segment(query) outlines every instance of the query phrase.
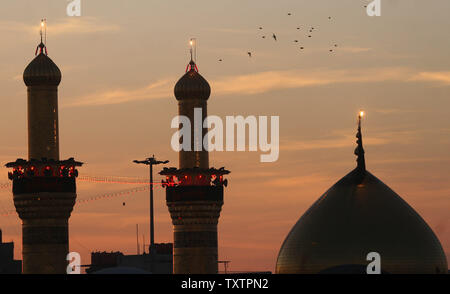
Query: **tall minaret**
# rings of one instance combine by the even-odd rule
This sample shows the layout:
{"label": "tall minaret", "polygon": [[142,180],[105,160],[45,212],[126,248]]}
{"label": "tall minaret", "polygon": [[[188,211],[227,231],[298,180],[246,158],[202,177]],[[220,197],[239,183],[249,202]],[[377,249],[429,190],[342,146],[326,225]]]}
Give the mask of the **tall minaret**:
{"label": "tall minaret", "polygon": [[201,121],[207,116],[207,102],[211,91],[208,82],[199,74],[197,66],[193,60],[191,50],[191,59],[184,74],[175,85],[174,91],[179,107],[179,114],[188,117],[191,123],[191,151],[179,151],[179,169],[173,168],[165,168],[159,173],[166,176],[164,184],[166,188],[166,202],[171,216],[174,229],[174,274],[214,274],[218,272],[218,236],[217,227],[223,201],[223,187],[228,183],[222,177],[230,172],[223,168],[217,169],[209,168],[208,151],[198,149],[208,129],[204,129],[195,131],[194,120],[195,113],[202,112]]}
{"label": "tall minaret", "polygon": [[14,170],[8,174],[13,183],[14,203],[19,216],[22,220],[23,253],[23,274],[66,274],[68,247],[68,220],[75,204],[76,194],[76,178],[78,173],[75,167],[83,164],[71,158],[63,161],[59,161],[58,104],[58,86],[61,80],[61,73],[58,67],[47,55],[47,49],[42,38],[42,33],[45,28],[44,20],[41,24],[41,41],[36,50],[36,56],[25,69],[23,76],[24,81],[27,87],[28,99],[28,160],[19,159],[6,165]]}

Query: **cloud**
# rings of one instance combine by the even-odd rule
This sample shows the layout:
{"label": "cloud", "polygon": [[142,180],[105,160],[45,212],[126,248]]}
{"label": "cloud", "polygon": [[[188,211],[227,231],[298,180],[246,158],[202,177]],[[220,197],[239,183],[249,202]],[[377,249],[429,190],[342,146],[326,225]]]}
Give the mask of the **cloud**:
{"label": "cloud", "polygon": [[421,72],[413,76],[411,80],[416,81],[438,82],[445,85],[450,85],[450,71],[440,71],[438,72]]}
{"label": "cloud", "polygon": [[354,47],[339,47],[339,51],[342,51],[348,53],[360,53],[367,52],[372,50],[372,48]]}
{"label": "cloud", "polygon": [[[280,149],[287,151],[299,151],[319,149],[330,149],[351,147],[355,147],[355,136],[348,134],[353,134],[354,130],[343,130],[334,132],[334,134],[328,138],[320,139],[289,140],[284,140],[280,142]],[[415,139],[417,135],[415,132],[410,131],[384,132],[376,134],[364,138],[364,145],[369,146],[386,145],[395,142],[406,144],[411,142]]]}
{"label": "cloud", "polygon": [[408,69],[402,68],[378,68],[376,69],[346,70],[332,70],[328,69],[306,70],[301,71],[297,70],[275,71],[269,71],[252,74],[234,76],[222,78],[221,80],[211,82],[214,91],[216,95],[237,93],[244,94],[257,94],[280,89],[288,89],[309,87],[341,83],[358,83],[377,82],[397,80],[405,80],[405,76],[411,76]]}
{"label": "cloud", "polygon": [[96,106],[103,105],[118,104],[133,101],[157,99],[170,97],[172,95],[173,80],[169,79],[163,79],[149,84],[145,87],[133,90],[121,89],[108,90],[103,92],[94,93],[78,98],[72,100],[75,102],[64,104],[63,107],[86,106]]}
{"label": "cloud", "polygon": [[398,115],[399,114],[418,113],[424,113],[428,111],[424,109],[410,109],[392,108],[380,108],[378,109],[373,109],[373,111],[384,115],[390,115],[394,114]]}
{"label": "cloud", "polygon": [[288,187],[292,187],[311,186],[315,184],[328,182],[330,179],[319,174],[310,174],[312,175],[291,176],[281,177],[269,179],[264,182],[264,185],[271,187],[282,187],[284,188]]}
{"label": "cloud", "polygon": [[120,30],[120,26],[113,24],[107,24],[102,22],[96,18],[92,17],[72,17],[68,18],[65,18],[64,21],[49,25],[47,30],[53,35],[58,35],[68,33],[74,34],[75,33],[80,34],[99,33],[112,32]]}
{"label": "cloud", "polygon": [[[99,33],[112,32],[120,30],[120,26],[113,24],[107,24],[94,17],[70,17],[54,22],[48,22],[47,29],[48,34],[55,36],[69,33],[72,34],[84,34]],[[38,35],[40,28],[39,23],[31,25],[15,21],[0,21],[0,31],[6,32],[23,33],[27,33],[31,35]]]}
{"label": "cloud", "polygon": [[[235,94],[246,95],[254,95],[282,89],[290,89],[321,86],[333,84],[376,83],[389,81],[408,82],[418,81],[429,82],[445,82],[450,84],[450,72],[422,72],[418,73],[412,69],[397,67],[389,67],[385,68],[353,69],[332,70],[330,69],[300,70],[268,71],[249,74],[222,77],[215,80],[210,81],[214,96]],[[73,99],[74,102],[64,106],[90,106],[124,103],[131,101],[165,98],[173,96],[173,87],[177,78],[171,77],[160,80],[138,89],[115,89],[91,94],[84,97]]]}

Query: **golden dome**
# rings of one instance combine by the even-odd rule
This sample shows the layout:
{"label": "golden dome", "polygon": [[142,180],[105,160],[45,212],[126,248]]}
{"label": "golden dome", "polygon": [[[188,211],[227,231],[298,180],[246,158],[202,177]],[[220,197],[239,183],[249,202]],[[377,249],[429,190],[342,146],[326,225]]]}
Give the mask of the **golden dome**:
{"label": "golden dome", "polygon": [[358,136],[358,146],[355,152],[358,156],[358,167],[340,180],[327,191],[308,209],[291,230],[281,247],[276,264],[276,273],[283,274],[344,273],[366,273],[366,267],[371,262],[366,260],[367,253],[378,252],[381,258],[381,271],[385,273],[399,274],[416,273],[426,274],[431,273],[447,273],[447,263],[445,254],[439,241],[431,229],[415,210],[410,206],[396,193],[365,169],[361,132],[359,127]]}

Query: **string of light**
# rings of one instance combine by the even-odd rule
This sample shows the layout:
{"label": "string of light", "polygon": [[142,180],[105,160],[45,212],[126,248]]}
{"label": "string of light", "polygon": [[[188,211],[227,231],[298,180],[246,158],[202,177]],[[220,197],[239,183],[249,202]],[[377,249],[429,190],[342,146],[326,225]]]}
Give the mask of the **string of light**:
{"label": "string of light", "polygon": [[[124,190],[99,194],[91,197],[79,199],[75,203],[81,205],[89,203],[93,201],[109,199],[120,196],[130,196],[137,193],[142,192],[149,190],[149,186],[145,186],[135,187],[131,189]],[[14,210],[10,210],[6,211],[0,212],[0,216],[6,216],[13,215],[17,212]]]}
{"label": "string of light", "polygon": [[0,183],[0,190],[4,189],[8,189],[12,187],[12,186],[11,182],[8,182],[4,183]]}
{"label": "string of light", "polygon": [[143,186],[141,187],[137,187],[130,189],[120,191],[112,192],[105,193],[87,198],[77,200],[75,204],[83,204],[98,200],[105,199],[109,199],[114,197],[131,195],[136,193],[145,191],[149,190],[149,186]]}
{"label": "string of light", "polygon": [[[149,185],[150,183],[148,179],[138,178],[125,177],[103,176],[94,176],[82,175],[84,176],[80,176],[76,179],[79,181],[87,182],[106,183],[128,184],[144,184]],[[152,183],[154,185],[162,184],[160,183]]]}
{"label": "string of light", "polygon": [[[77,177],[77,181],[86,182],[102,183],[117,184],[143,184],[148,185],[151,183],[147,180],[149,179],[139,178],[126,177],[110,176],[95,176],[84,175]],[[10,182],[2,182],[4,183],[0,183],[0,190],[12,188],[12,183]],[[155,182],[153,182],[152,185],[161,185],[161,183]]]}

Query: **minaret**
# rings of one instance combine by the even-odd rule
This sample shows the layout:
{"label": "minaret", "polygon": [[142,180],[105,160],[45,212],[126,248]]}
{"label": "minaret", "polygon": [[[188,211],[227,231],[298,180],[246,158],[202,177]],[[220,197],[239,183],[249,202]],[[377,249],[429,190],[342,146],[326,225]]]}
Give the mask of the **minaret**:
{"label": "minaret", "polygon": [[58,104],[58,86],[61,80],[61,73],[58,67],[47,55],[47,49],[42,39],[42,34],[45,24],[44,20],[41,24],[41,41],[36,50],[36,56],[25,69],[23,76],[24,81],[27,87],[28,99],[28,160],[19,159],[6,165],[14,170],[8,174],[13,183],[14,203],[19,216],[22,220],[23,253],[23,274],[66,274],[68,247],[68,220],[75,204],[76,194],[76,178],[78,173],[75,167],[83,165],[72,158],[63,161],[59,160]]}
{"label": "minaret", "polygon": [[223,187],[227,185],[227,181],[222,177],[230,172],[223,168],[217,169],[209,168],[208,151],[196,149],[202,140],[208,129],[202,129],[200,133],[201,138],[196,138],[194,123],[194,112],[202,111],[202,122],[207,115],[207,102],[211,91],[208,82],[199,74],[198,69],[193,59],[191,49],[191,59],[184,74],[175,85],[174,92],[179,108],[179,114],[188,117],[191,123],[191,151],[179,151],[179,169],[173,168],[165,168],[159,173],[166,176],[166,180],[163,184],[166,188],[166,202],[171,216],[174,229],[174,274],[216,274],[218,270],[218,236],[217,227],[223,201]]}

